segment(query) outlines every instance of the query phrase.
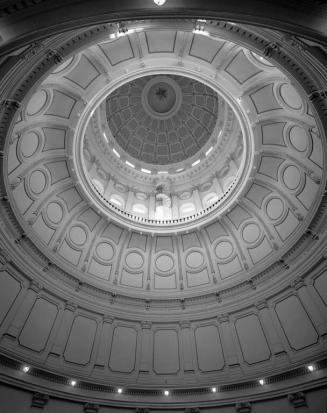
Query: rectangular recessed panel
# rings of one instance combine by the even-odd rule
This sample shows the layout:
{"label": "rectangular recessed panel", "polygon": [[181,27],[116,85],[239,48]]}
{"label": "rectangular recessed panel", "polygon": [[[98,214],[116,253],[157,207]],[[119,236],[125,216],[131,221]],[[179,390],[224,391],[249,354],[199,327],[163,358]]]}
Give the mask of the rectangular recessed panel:
{"label": "rectangular recessed panel", "polygon": [[178,335],[176,331],[167,329],[168,330],[159,330],[155,332],[154,337],[154,371],[158,374],[176,374],[179,370],[179,356]]}
{"label": "rectangular recessed panel", "polygon": [[227,278],[240,272],[243,268],[241,264],[238,256],[237,256],[233,258],[233,259],[226,263],[219,263],[218,266],[220,274],[222,279]]}
{"label": "rectangular recessed panel", "polygon": [[88,271],[89,273],[102,279],[108,280],[110,276],[111,272],[111,265],[105,265],[101,264],[97,261],[94,259],[92,259]]}
{"label": "rectangular recessed panel", "polygon": [[204,269],[198,272],[188,272],[186,273],[187,277],[187,283],[188,287],[192,287],[201,285],[208,284],[210,280],[209,281],[209,276],[207,268],[204,268]]}
{"label": "rectangular recessed panel", "polygon": [[133,371],[135,367],[136,352],[137,338],[137,332],[133,328],[120,326],[115,328],[112,343],[110,358],[109,362],[109,366],[111,370],[123,373],[129,373]]}
{"label": "rectangular recessed panel", "polygon": [[245,361],[249,364],[257,363],[265,360],[269,359],[271,354],[261,325],[257,316],[255,315],[250,315],[236,320],[235,326],[241,347],[243,356]]}
{"label": "rectangular recessed panel", "polygon": [[285,218],[281,224],[275,226],[276,230],[283,241],[285,241],[288,237],[292,235],[297,226],[298,226],[299,222],[298,220],[293,213],[289,210]]}
{"label": "rectangular recessed panel", "polygon": [[207,372],[221,370],[224,366],[224,358],[220,339],[218,330],[216,326],[203,326],[205,327],[200,327],[195,330],[196,347],[198,363],[200,371]]}
{"label": "rectangular recessed panel", "polygon": [[275,123],[266,124],[261,126],[262,137],[262,141],[263,145],[287,146],[285,144],[283,132],[284,132],[284,128],[286,124],[285,122],[273,122]]}
{"label": "rectangular recessed panel", "polygon": [[7,314],[13,304],[21,289],[21,286],[19,282],[6,271],[1,271],[0,274],[0,326]]}
{"label": "rectangular recessed panel", "polygon": [[249,248],[248,250],[251,257],[253,263],[255,264],[260,261],[266,257],[272,252],[272,248],[266,237],[264,237],[261,243],[254,248]]}
{"label": "rectangular recessed panel", "polygon": [[295,296],[291,296],[276,304],[275,310],[290,345],[295,350],[299,350],[301,349],[317,343],[319,337],[309,317],[298,298]]}
{"label": "rectangular recessed panel", "polygon": [[55,230],[47,226],[45,222],[44,221],[42,214],[40,214],[37,218],[32,227],[35,232],[39,235],[40,239],[46,243],[47,244],[49,243],[52,237],[55,232]]}
{"label": "rectangular recessed panel", "polygon": [[203,60],[207,62],[212,63],[213,61],[224,44],[224,42],[222,41],[210,39],[211,38],[201,35],[194,35],[193,38],[189,53],[190,55]]}
{"label": "rectangular recessed panel", "polygon": [[37,299],[31,311],[19,337],[19,343],[24,346],[32,350],[40,352],[45,348],[48,339],[55,321],[58,311],[57,306],[50,302],[41,298]]}
{"label": "rectangular recessed panel", "polygon": [[110,223],[105,229],[102,234],[102,237],[111,239],[113,241],[118,245],[119,242],[122,234],[123,233],[123,229],[112,223]]}
{"label": "rectangular recessed panel", "polygon": [[118,64],[131,59],[134,58],[134,53],[128,36],[120,38],[117,40],[111,42],[103,43],[99,46],[102,51],[112,66],[114,66]]}
{"label": "rectangular recessed panel", "polygon": [[177,33],[173,31],[169,30],[164,30],[160,31],[149,31],[145,32],[145,35],[149,54],[150,53],[173,53],[175,48],[176,38]]}
{"label": "rectangular recessed panel", "polygon": [[157,289],[175,289],[176,287],[176,275],[175,273],[168,276],[163,276],[159,274],[155,273],[154,286]]}
{"label": "rectangular recessed panel", "polygon": [[216,222],[216,223],[209,225],[205,228],[205,230],[207,233],[211,243],[213,242],[219,237],[223,235],[227,235],[227,233],[220,223]]}
{"label": "rectangular recessed panel", "polygon": [[45,145],[44,143],[43,151],[53,150],[60,149],[64,149],[65,145],[66,129],[44,127],[43,130],[45,137]]}
{"label": "rectangular recessed panel", "polygon": [[314,287],[324,302],[327,307],[327,271],[324,271],[320,276],[315,279],[314,283]]}
{"label": "rectangular recessed panel", "polygon": [[53,90],[53,98],[51,104],[46,113],[48,115],[50,115],[68,119],[70,116],[72,112],[74,106],[76,102],[76,99],[58,90]]}
{"label": "rectangular recessed panel", "polygon": [[238,83],[242,84],[256,75],[262,71],[259,68],[251,63],[247,58],[242,50],[237,53],[229,63],[225,69],[225,71],[231,75]]}
{"label": "rectangular recessed panel", "polygon": [[86,89],[100,74],[98,70],[90,60],[86,56],[82,54],[78,63],[69,73],[68,75],[64,76],[65,77],[82,88],[82,89]]}
{"label": "rectangular recessed panel", "polygon": [[259,89],[251,94],[250,97],[255,107],[258,114],[261,113],[278,109],[281,109],[281,107],[277,101],[273,90],[273,84],[269,84],[269,85],[264,86]]}
{"label": "rectangular recessed panel", "polygon": [[96,321],[83,316],[77,316],[74,320],[70,333],[68,341],[65,349],[64,356],[65,360],[71,362],[78,364],[85,365],[90,361],[91,354],[93,347],[97,326]]}

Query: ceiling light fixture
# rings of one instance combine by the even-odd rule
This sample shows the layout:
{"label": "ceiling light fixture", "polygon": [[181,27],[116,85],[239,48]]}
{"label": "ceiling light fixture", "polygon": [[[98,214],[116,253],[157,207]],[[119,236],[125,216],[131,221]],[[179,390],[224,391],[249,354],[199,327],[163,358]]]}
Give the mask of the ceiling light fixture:
{"label": "ceiling light fixture", "polygon": [[192,167],[193,167],[200,163],[200,159],[196,160],[196,161],[192,163]]}
{"label": "ceiling light fixture", "polygon": [[166,2],[166,0],[153,0],[156,5],[161,6],[165,4]]}
{"label": "ceiling light fixture", "polygon": [[216,387],[212,387],[211,390],[214,394],[215,393],[217,392],[217,388]]}
{"label": "ceiling light fixture", "polygon": [[141,171],[148,174],[151,174],[151,171],[143,168],[141,168]]}
{"label": "ceiling light fixture", "polygon": [[123,390],[121,389],[123,388],[118,388],[117,390],[118,394],[121,394]]}
{"label": "ceiling light fixture", "polygon": [[169,396],[169,394],[170,394],[168,390],[165,390],[164,393],[165,396]]}
{"label": "ceiling light fixture", "polygon": [[125,161],[126,165],[130,166],[131,168],[135,168],[135,165],[134,165],[128,161],[127,160]]}
{"label": "ceiling light fixture", "polygon": [[114,147],[112,150],[116,157],[120,158],[120,155]]}
{"label": "ceiling light fixture", "polygon": [[75,387],[77,383],[76,380],[71,380],[70,383],[70,385],[74,387],[74,385]]}
{"label": "ceiling light fixture", "polygon": [[213,149],[212,145],[207,151],[206,150],[205,156],[208,156]]}
{"label": "ceiling light fixture", "polygon": [[24,373],[28,373],[30,369],[30,367],[26,365],[25,364],[22,368],[22,370]]}
{"label": "ceiling light fixture", "polygon": [[265,383],[263,379],[260,379],[259,382],[260,385],[264,385],[264,383]]}
{"label": "ceiling light fixture", "polygon": [[307,367],[310,372],[313,372],[314,370],[314,366],[312,365],[308,365]]}

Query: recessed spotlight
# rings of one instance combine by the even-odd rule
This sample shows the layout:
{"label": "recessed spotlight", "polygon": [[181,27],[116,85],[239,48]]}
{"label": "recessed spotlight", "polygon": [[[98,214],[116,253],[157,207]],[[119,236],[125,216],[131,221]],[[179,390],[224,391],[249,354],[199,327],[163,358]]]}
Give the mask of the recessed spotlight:
{"label": "recessed spotlight", "polygon": [[141,171],[148,174],[151,174],[151,171],[143,168],[141,168]]}
{"label": "recessed spotlight", "polygon": [[217,392],[217,388],[216,387],[212,387],[211,390],[214,394],[215,393]]}
{"label": "recessed spotlight", "polygon": [[122,388],[118,388],[117,390],[118,394],[121,394],[123,390]]}
{"label": "recessed spotlight", "polygon": [[166,2],[166,0],[153,0],[156,5],[161,6],[165,4]]}
{"label": "recessed spotlight", "polygon": [[265,383],[263,379],[260,379],[259,382],[260,385],[264,385],[264,383]]}
{"label": "recessed spotlight", "polygon": [[167,390],[165,390],[164,393],[165,396],[169,396],[170,392]]}
{"label": "recessed spotlight", "polygon": [[25,364],[22,368],[22,370],[24,373],[28,373],[30,369],[30,367],[26,365]]}
{"label": "recessed spotlight", "polygon": [[192,167],[193,167],[200,163],[200,159],[196,160],[196,161],[192,163]]}
{"label": "recessed spotlight", "polygon": [[70,385],[74,387],[74,385],[75,387],[77,383],[76,380],[70,380]]}
{"label": "recessed spotlight", "polygon": [[312,365],[308,365],[307,367],[310,372],[314,371],[314,366]]}

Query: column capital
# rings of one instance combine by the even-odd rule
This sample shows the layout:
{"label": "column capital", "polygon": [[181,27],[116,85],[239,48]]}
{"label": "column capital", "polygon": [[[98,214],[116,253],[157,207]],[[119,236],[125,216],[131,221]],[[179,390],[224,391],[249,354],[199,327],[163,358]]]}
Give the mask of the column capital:
{"label": "column capital", "polygon": [[151,329],[152,325],[152,322],[148,321],[142,321],[141,324],[141,328],[144,329]]}
{"label": "column capital", "polygon": [[250,403],[246,402],[240,402],[242,403],[237,403],[235,407],[237,413],[251,413],[252,409],[252,407]]}
{"label": "column capital", "polygon": [[295,392],[297,393],[292,393],[288,395],[288,399],[291,404],[292,404],[294,408],[307,407],[306,398],[303,392]]}
{"label": "column capital", "polygon": [[268,304],[266,300],[261,300],[259,301],[255,304],[255,305],[258,310],[261,310],[265,308],[268,308]]}
{"label": "column capital", "polygon": [[302,277],[298,277],[292,281],[291,284],[292,288],[296,290],[298,290],[302,287],[306,285]]}
{"label": "column capital", "polygon": [[230,317],[229,314],[222,314],[217,317],[219,323],[229,322],[230,321]]}
{"label": "column capital", "polygon": [[83,408],[84,413],[97,413],[99,410],[99,406],[91,403],[86,403],[84,406],[84,410]]}
{"label": "column capital", "polygon": [[38,408],[43,409],[48,402],[50,396],[42,393],[34,393],[32,398],[31,407],[35,407]]}
{"label": "column capital", "polygon": [[183,329],[190,328],[191,324],[190,321],[186,320],[183,320],[179,322],[180,327]]}

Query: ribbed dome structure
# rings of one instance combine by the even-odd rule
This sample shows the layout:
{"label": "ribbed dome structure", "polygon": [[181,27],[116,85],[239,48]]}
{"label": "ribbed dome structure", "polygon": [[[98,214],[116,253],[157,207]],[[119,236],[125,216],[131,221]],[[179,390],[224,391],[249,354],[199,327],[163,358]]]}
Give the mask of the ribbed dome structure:
{"label": "ribbed dome structure", "polygon": [[[297,377],[310,388],[309,372],[315,371],[318,385],[325,381],[327,324],[326,207],[326,102],[321,93],[324,69],[313,58],[313,50],[302,40],[295,40],[273,30],[219,21],[149,19],[73,30],[44,40],[45,48],[22,51],[1,84],[7,95],[0,118],[3,136],[0,231],[0,361],[5,367],[3,377],[29,389],[35,389],[40,379],[45,393],[107,407],[151,409],[218,408],[240,402],[240,412],[248,401],[285,396],[283,388],[293,388],[293,378]],[[31,370],[21,370],[26,363]]]}
{"label": "ribbed dome structure", "polygon": [[164,76],[159,75],[139,78],[115,90],[107,99],[107,116],[109,128],[120,147],[135,159],[152,164],[164,165],[183,161],[195,155],[206,143],[213,133],[219,116],[218,109],[217,95],[211,88],[189,78],[180,76]]}

